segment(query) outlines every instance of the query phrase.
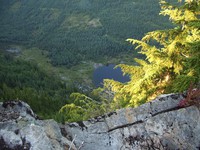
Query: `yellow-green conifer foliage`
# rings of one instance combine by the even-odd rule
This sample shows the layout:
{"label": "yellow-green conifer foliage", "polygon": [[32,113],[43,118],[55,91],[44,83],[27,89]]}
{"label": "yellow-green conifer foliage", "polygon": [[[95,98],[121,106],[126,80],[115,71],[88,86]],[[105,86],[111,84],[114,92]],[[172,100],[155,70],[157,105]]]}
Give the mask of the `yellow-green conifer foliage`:
{"label": "yellow-green conifer foliage", "polygon": [[135,45],[137,50],[138,48],[142,54],[146,56],[146,60],[136,59],[134,60],[139,64],[134,66],[122,64],[118,65],[124,73],[129,75],[131,80],[126,83],[122,83],[112,80],[105,80],[104,83],[105,88],[115,93],[114,100],[115,103],[121,105],[118,107],[125,106],[137,106],[154,98],[160,94],[165,93],[174,92],[178,92],[186,90],[191,82],[198,84],[200,80],[200,20],[200,1],[198,0],[186,1],[188,0],[182,1],[178,0],[177,5],[172,5],[164,0],[160,0],[161,10],[160,15],[169,16],[169,20],[176,26],[173,29],[159,30],[147,33],[141,40],[131,39],[126,40]]}
{"label": "yellow-green conifer foliage", "polygon": [[79,93],[72,93],[69,98],[73,100],[73,103],[67,104],[62,107],[59,111],[59,114],[64,122],[66,121],[71,122],[77,121],[86,120],[90,118],[95,117],[102,114],[104,111],[102,106],[100,102],[96,101],[89,97],[83,94]]}

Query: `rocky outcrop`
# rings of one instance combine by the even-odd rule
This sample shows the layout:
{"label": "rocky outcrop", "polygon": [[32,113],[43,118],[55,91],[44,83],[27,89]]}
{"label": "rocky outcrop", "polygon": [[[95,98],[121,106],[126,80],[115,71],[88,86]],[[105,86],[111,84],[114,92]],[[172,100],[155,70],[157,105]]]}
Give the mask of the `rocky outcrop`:
{"label": "rocky outcrop", "polygon": [[57,150],[68,149],[71,145],[72,149],[75,149],[75,147],[68,139],[63,136],[62,137],[61,131],[58,124],[53,120],[39,120],[37,116],[34,114],[29,105],[21,101],[10,101],[8,102],[0,103],[0,150],[10,150],[14,149],[21,150],[30,150],[28,149],[37,150]]}
{"label": "rocky outcrop", "polygon": [[163,95],[159,97],[153,101],[145,104],[137,108],[131,108],[121,109],[113,113],[100,117],[95,118],[90,120],[77,123],[73,123],[63,126],[68,134],[71,134],[72,138],[75,138],[74,142],[77,147],[81,147],[81,150],[97,149],[98,150],[130,150],[169,149],[183,149],[194,150],[200,148],[200,113],[199,109],[195,106],[191,106],[186,108],[181,108],[177,107],[179,102],[183,98],[181,95],[172,94],[168,95]]}
{"label": "rocky outcrop", "polygon": [[196,106],[192,106],[185,108],[179,108],[178,105],[183,96],[176,94],[170,94],[168,95],[162,95],[151,102],[144,104],[137,108],[131,108],[121,109],[115,112],[94,118],[87,121],[72,123],[67,123],[64,125],[59,125],[53,120],[39,120],[26,103],[20,101],[1,103],[0,108],[0,144],[2,149],[32,149],[36,150],[63,149],[99,150],[125,150],[174,149],[185,149],[196,150],[200,149],[200,109]]}

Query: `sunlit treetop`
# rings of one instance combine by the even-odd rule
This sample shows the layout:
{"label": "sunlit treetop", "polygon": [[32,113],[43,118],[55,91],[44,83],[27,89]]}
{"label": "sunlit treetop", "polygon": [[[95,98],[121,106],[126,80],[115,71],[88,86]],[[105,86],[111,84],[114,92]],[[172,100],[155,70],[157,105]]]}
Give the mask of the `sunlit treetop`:
{"label": "sunlit treetop", "polygon": [[200,74],[200,28],[200,4],[199,0],[187,1],[179,1],[176,5],[168,3],[167,1],[162,0],[160,1],[161,9],[160,14],[169,17],[169,20],[173,23],[175,27],[171,29],[163,30],[158,30],[147,33],[141,40],[133,39],[128,39],[126,40],[135,45],[137,50],[138,48],[141,53],[146,56],[146,60],[135,59],[138,65],[134,66],[125,65],[123,64],[119,65],[124,73],[130,75],[131,80],[126,83],[122,83],[111,80],[105,80],[105,88],[114,92],[115,94],[114,101],[119,104],[119,101],[123,101],[123,105],[130,106],[136,106],[153,99],[158,95],[163,93],[178,92],[186,90],[191,82],[195,83],[197,85],[199,84]]}

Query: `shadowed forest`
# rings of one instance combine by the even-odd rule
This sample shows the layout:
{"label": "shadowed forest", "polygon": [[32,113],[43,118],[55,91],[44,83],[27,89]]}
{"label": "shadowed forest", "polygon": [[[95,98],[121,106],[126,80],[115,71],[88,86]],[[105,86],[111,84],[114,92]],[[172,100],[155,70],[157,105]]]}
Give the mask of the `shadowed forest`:
{"label": "shadowed forest", "polygon": [[1,11],[0,16],[1,20],[0,25],[0,42],[3,44],[16,44],[25,45],[31,47],[37,47],[43,50],[48,50],[48,55],[53,65],[63,65],[69,67],[71,67],[79,63],[84,60],[92,60],[101,59],[101,57],[112,57],[118,55],[123,52],[127,52],[131,50],[131,46],[125,41],[127,38],[134,37],[139,39],[147,32],[152,30],[169,28],[170,24],[167,18],[159,15],[160,6],[157,0],[151,0],[151,3],[147,0],[140,1],[138,0],[123,0],[125,1],[117,0],[59,0],[37,0],[39,1],[32,0],[26,1],[28,0],[6,0],[8,1],[0,0],[0,9]]}
{"label": "shadowed forest", "polygon": [[[192,82],[195,86],[199,81],[199,62],[197,59],[199,55],[199,0],[191,2],[172,0],[163,1],[153,0],[63,0],[19,0],[0,0],[0,101],[13,100],[25,100],[41,118],[53,118],[61,122],[83,120],[111,111],[124,107],[135,107],[152,99],[156,96],[163,93],[177,92],[181,92],[187,89]],[[110,64],[108,63],[120,64],[119,66],[125,75],[130,76],[130,81],[126,83],[122,83],[111,80],[105,80],[103,88],[94,89],[91,79],[95,64]]]}

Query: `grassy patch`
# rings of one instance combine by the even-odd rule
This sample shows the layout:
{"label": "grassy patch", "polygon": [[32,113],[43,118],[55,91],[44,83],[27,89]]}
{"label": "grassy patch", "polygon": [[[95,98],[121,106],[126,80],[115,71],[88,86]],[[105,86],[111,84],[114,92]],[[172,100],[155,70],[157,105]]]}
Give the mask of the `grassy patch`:
{"label": "grassy patch", "polygon": [[70,68],[66,68],[65,66],[54,66],[50,63],[50,59],[48,57],[48,52],[37,48],[31,48],[27,49],[23,48],[21,49],[21,53],[18,57],[18,59],[20,59],[35,63],[42,69],[50,75],[55,76],[59,78],[63,81],[70,84],[76,81],[78,82],[82,82],[92,85],[92,73],[94,68],[93,67],[93,62],[87,61],[89,62],[85,61],[77,65]]}
{"label": "grassy patch", "polygon": [[128,64],[132,64],[135,62],[133,61],[134,55],[132,54],[123,54],[119,56],[115,57],[107,57],[101,58],[95,62],[91,61],[83,61],[78,65],[76,65],[70,68],[68,68],[64,66],[53,66],[50,61],[48,57],[48,52],[37,48],[28,48],[30,49],[23,48],[19,48],[21,49],[21,53],[18,57],[18,59],[20,59],[35,63],[43,70],[48,74],[52,76],[54,76],[60,79],[67,84],[72,84],[76,82],[91,86],[93,86],[92,82],[92,78],[93,72],[95,68],[94,66],[96,63],[100,63],[105,65],[108,64],[116,64],[123,63]]}

